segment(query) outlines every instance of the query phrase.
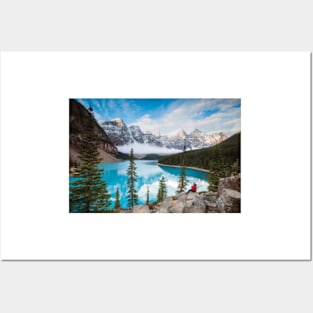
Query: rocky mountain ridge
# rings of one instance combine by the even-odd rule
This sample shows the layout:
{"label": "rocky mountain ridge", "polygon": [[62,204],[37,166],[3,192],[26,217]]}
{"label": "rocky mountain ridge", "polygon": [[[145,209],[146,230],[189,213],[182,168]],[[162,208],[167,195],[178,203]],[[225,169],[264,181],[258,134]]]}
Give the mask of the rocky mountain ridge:
{"label": "rocky mountain ridge", "polygon": [[159,147],[163,147],[168,149],[183,150],[184,148],[187,150],[206,148],[216,144],[228,138],[226,135],[221,132],[210,134],[203,132],[198,129],[196,129],[188,135],[183,129],[179,129],[177,133],[171,136],[167,135],[162,135],[159,133],[143,132],[139,126],[135,125],[127,126],[121,118],[108,121],[99,121],[99,124],[108,135],[112,141],[117,147],[134,143],[147,144]]}

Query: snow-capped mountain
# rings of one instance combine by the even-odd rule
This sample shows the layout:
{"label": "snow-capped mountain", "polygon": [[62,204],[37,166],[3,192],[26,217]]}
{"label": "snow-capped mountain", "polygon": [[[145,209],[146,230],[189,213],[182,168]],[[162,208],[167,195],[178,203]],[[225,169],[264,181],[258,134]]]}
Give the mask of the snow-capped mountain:
{"label": "snow-capped mountain", "polygon": [[173,135],[171,136],[164,136],[164,141],[163,143],[169,148],[181,150],[181,151],[185,149],[188,150],[192,149],[192,144],[189,140],[187,133],[181,128]]}
{"label": "snow-capped mountain", "polygon": [[154,152],[160,150],[163,154],[168,153],[174,153],[178,151],[187,150],[198,149],[212,146],[228,138],[223,132],[218,133],[208,134],[196,129],[188,135],[182,128],[172,135],[161,135],[160,132],[155,133],[149,132],[143,132],[138,125],[127,126],[121,118],[108,121],[99,121],[100,126],[104,129],[114,144],[117,145],[120,151],[126,151],[132,145],[136,144],[136,147],[143,145],[147,148],[147,144]]}
{"label": "snow-capped mountain", "polygon": [[187,138],[187,135],[185,131],[181,128],[179,130],[174,137],[179,139],[183,139]]}
{"label": "snow-capped mountain", "polygon": [[144,140],[144,134],[141,130],[139,126],[133,125],[134,126],[130,126],[129,129],[130,134],[134,141],[136,141],[140,143],[145,143]]}
{"label": "snow-capped mountain", "polygon": [[118,146],[123,145],[134,142],[134,140],[131,135],[128,128],[124,123],[122,119],[113,119],[115,120],[106,121],[102,121],[101,120],[100,125],[108,135],[113,143]]}
{"label": "snow-capped mountain", "polygon": [[201,130],[196,129],[188,135],[188,138],[190,142],[191,142],[194,149],[198,149],[203,148],[217,144],[222,141],[228,138],[226,135],[221,132],[217,133],[209,134],[199,131]]}

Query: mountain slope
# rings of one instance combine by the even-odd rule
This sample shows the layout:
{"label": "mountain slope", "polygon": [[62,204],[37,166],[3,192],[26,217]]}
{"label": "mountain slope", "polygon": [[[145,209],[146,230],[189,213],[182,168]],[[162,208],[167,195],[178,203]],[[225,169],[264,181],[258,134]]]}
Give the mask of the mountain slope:
{"label": "mountain slope", "polygon": [[[213,160],[222,160],[227,163],[231,165],[238,159],[240,165],[240,145],[241,133],[239,132],[220,143],[212,147],[190,151],[185,151],[185,165],[188,166],[201,168],[205,169],[209,169],[209,162]],[[161,164],[172,165],[180,165],[182,153],[171,155],[164,157],[160,158],[159,161]]]}
{"label": "mountain slope", "polygon": [[[70,149],[70,167],[80,162],[79,161],[79,150],[81,142],[81,138],[85,127],[90,120],[91,116],[88,110],[82,105],[74,99],[70,99],[69,103],[70,113]],[[93,120],[94,124],[95,131],[99,139],[99,156],[102,162],[114,162],[118,161],[118,153],[117,149],[103,129],[101,128],[95,120]]]}

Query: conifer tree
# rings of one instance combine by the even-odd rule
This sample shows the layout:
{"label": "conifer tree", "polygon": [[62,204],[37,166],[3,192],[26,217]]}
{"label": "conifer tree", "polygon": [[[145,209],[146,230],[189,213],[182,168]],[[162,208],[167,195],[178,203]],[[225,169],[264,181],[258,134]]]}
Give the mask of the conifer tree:
{"label": "conifer tree", "polygon": [[138,196],[137,191],[135,187],[136,180],[138,176],[136,172],[137,167],[136,166],[134,159],[134,154],[133,149],[131,149],[130,154],[130,160],[129,166],[127,172],[128,179],[127,183],[128,189],[127,193],[128,207],[131,208],[138,203]]}
{"label": "conifer tree", "polygon": [[70,190],[70,212],[99,212],[107,210],[111,204],[110,195],[108,192],[106,183],[102,178],[104,170],[97,167],[100,161],[98,154],[98,148],[99,140],[95,130],[95,120],[92,113],[92,109],[89,109],[89,114],[82,138],[80,149],[80,157],[81,163],[77,166],[73,175],[77,179],[71,183]]}
{"label": "conifer tree", "polygon": [[185,144],[184,147],[182,155],[181,153],[181,158],[180,162],[181,170],[178,183],[178,187],[176,192],[179,193],[183,192],[187,189],[186,188],[188,182],[186,176],[185,158]]}
{"label": "conifer tree", "polygon": [[146,205],[149,205],[150,198],[149,197],[149,186],[147,185],[146,201]]}
{"label": "conifer tree", "polygon": [[208,180],[209,184],[208,189],[209,191],[216,192],[218,188],[219,178],[222,177],[222,165],[220,152],[218,146],[214,146],[211,152],[211,154],[209,160],[209,169]]}
{"label": "conifer tree", "polygon": [[119,209],[121,207],[120,200],[120,194],[118,186],[116,189],[116,195],[114,209]]}
{"label": "conifer tree", "polygon": [[218,188],[219,177],[220,173],[220,155],[219,150],[217,146],[214,146],[212,150],[211,156],[209,162],[209,169],[208,180],[209,184],[208,189],[209,191],[216,192]]}
{"label": "conifer tree", "polygon": [[162,175],[160,182],[159,183],[159,187],[157,197],[157,201],[159,202],[164,200],[167,196],[167,189],[165,179]]}
{"label": "conifer tree", "polygon": [[216,192],[218,188],[219,179],[219,175],[215,168],[212,166],[211,165],[210,170],[208,176],[209,183],[208,190],[214,192]]}

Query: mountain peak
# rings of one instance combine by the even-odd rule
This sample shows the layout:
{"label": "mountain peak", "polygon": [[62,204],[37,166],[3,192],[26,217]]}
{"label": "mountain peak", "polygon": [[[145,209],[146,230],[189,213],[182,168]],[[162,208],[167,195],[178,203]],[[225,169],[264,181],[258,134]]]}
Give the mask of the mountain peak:
{"label": "mountain peak", "polygon": [[111,119],[111,121],[116,122],[117,125],[121,127],[125,125],[122,119],[120,118],[114,118],[116,119]]}
{"label": "mountain peak", "polygon": [[185,131],[184,131],[181,127],[177,133],[176,132],[176,137],[181,138],[186,138],[187,135]]}

